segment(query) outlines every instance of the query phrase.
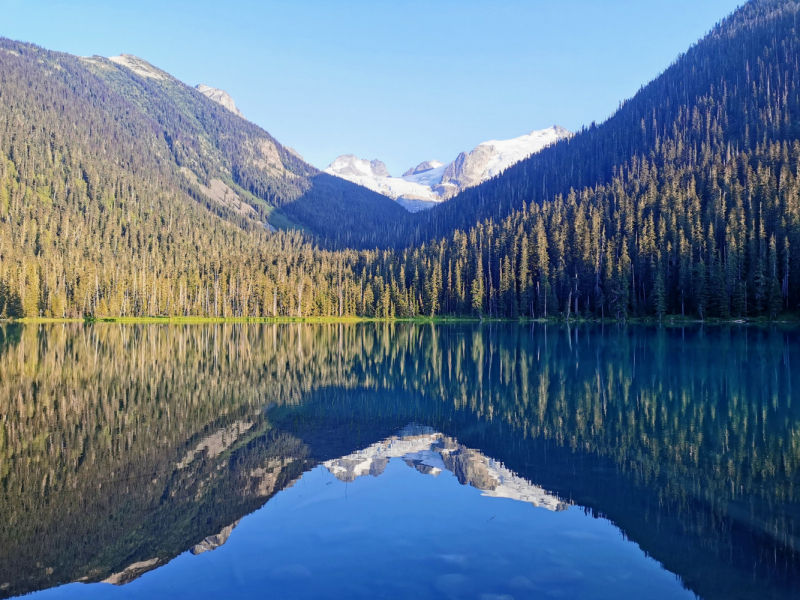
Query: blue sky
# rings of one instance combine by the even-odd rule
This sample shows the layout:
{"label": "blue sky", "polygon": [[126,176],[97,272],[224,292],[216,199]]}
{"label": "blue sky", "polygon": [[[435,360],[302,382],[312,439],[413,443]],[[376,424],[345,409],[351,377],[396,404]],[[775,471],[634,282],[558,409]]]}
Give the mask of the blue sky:
{"label": "blue sky", "polygon": [[0,0],[0,35],[79,55],[134,53],[190,84],[203,83],[229,91],[244,114],[322,169],[340,154],[352,153],[364,158],[381,158],[395,176],[422,161],[434,158],[446,162],[484,140],[509,138],[557,124],[572,130],[606,117],[738,5],[741,0],[527,0],[428,0],[379,0],[195,1]]}

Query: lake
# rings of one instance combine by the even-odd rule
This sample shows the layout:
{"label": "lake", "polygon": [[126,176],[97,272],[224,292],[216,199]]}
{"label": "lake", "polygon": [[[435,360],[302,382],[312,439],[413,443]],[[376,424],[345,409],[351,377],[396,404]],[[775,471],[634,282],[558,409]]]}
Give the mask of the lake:
{"label": "lake", "polygon": [[534,598],[787,599],[800,595],[800,397],[800,335],[791,328],[743,326],[666,326],[394,323],[150,325],[0,325],[0,599],[33,593],[32,598],[457,598],[487,600]]}

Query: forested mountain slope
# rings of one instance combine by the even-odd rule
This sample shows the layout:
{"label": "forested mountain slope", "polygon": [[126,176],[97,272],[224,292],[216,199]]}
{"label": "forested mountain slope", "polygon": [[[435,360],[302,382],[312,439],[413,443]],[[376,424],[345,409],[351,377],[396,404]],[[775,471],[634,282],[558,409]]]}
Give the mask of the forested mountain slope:
{"label": "forested mountain slope", "polygon": [[[146,77],[104,59],[85,60],[7,41],[0,42],[0,314],[66,316],[206,315],[211,316],[378,316],[453,315],[626,317],[682,314],[700,317],[774,316],[800,308],[800,40],[797,3],[789,0],[753,0],[723,22],[611,118],[512,167],[502,175],[414,218],[390,200],[330,176],[312,175],[309,167],[263,132],[192,89],[171,79]],[[347,250],[319,251],[300,233],[269,235],[259,218],[279,205],[282,218],[306,224],[321,242]],[[229,190],[252,203],[251,213],[228,198]],[[356,250],[383,245],[384,250]]]}
{"label": "forested mountain slope", "polygon": [[440,263],[444,289],[454,282],[442,301],[453,299],[460,312],[471,302],[476,309],[499,316],[564,314],[571,311],[599,317],[672,313],[727,317],[794,311],[800,302],[800,186],[797,181],[800,156],[800,45],[797,2],[787,0],[752,0],[724,21],[603,124],[588,129],[516,165],[498,177],[426,213],[394,240],[394,245],[427,246],[427,259]]}
{"label": "forested mountain slope", "polygon": [[[234,153],[225,151],[225,123],[252,132],[255,142],[269,140],[263,132],[191,89],[187,97],[197,104],[179,115],[171,102],[157,102],[158,89],[140,95],[142,110],[128,98],[135,94],[121,95],[86,67],[86,60],[20,43],[0,39],[0,316],[111,316],[177,314],[244,316],[259,314],[294,314],[303,309],[303,291],[328,265],[327,254],[315,251],[297,232],[269,234],[256,214],[238,211],[208,197],[199,182],[185,175],[187,165],[205,177],[222,176],[219,170]],[[341,205],[344,186],[360,190],[347,182],[332,187],[326,174],[312,187],[329,191],[333,204],[326,205],[307,191],[303,197],[333,227],[348,215]],[[278,155],[296,171],[293,185],[307,168],[287,154]],[[128,77],[132,89],[141,90],[148,85],[132,72]],[[375,194],[377,200],[404,214],[392,201]],[[180,127],[166,129],[160,121],[180,123]],[[201,115],[193,122],[185,115],[195,110]],[[200,136],[211,130],[208,138],[193,139],[185,131]],[[298,304],[287,290],[301,298]],[[269,186],[267,174],[260,181]],[[373,224],[364,219],[362,228]]]}
{"label": "forested mountain slope", "polygon": [[677,169],[689,169],[708,180],[707,162],[717,156],[741,153],[754,154],[767,143],[792,143],[800,137],[800,111],[797,86],[800,70],[797,63],[798,43],[797,1],[791,0],[751,0],[675,61],[664,73],[641,89],[632,99],[625,101],[611,118],[599,125],[593,124],[574,135],[515,165],[493,180],[463,193],[417,220],[413,242],[452,233],[454,229],[468,227],[485,218],[503,218],[526,203],[540,203],[571,192],[619,181],[638,180],[645,165],[658,169],[659,182],[678,179]]}
{"label": "forested mountain slope", "polygon": [[193,173],[206,185],[215,178],[225,182],[256,210],[260,218],[267,219],[277,227],[300,225],[330,243],[346,243],[350,231],[371,232],[375,235],[385,235],[406,213],[383,197],[350,183],[334,180],[307,163],[293,151],[283,146],[263,129],[228,110],[202,93],[137,57],[124,55],[110,59],[95,57],[80,60],[115,92],[152,119],[162,131],[176,165]]}

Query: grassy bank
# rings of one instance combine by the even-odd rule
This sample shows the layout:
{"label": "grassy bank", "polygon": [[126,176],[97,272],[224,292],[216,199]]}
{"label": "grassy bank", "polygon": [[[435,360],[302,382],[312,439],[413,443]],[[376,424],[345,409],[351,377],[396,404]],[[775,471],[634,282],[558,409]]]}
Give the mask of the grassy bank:
{"label": "grassy bank", "polygon": [[133,317],[75,318],[35,318],[5,319],[6,322],[26,324],[93,323],[141,324],[174,324],[178,325],[234,323],[245,324],[272,323],[307,323],[311,324],[368,323],[416,323],[427,324],[480,323],[565,324],[630,324],[663,325],[722,324],[734,325],[755,324],[800,324],[800,318],[796,315],[786,315],[774,320],[763,317],[740,319],[711,319],[701,320],[697,317],[677,316],[665,316],[662,320],[652,317],[629,318],[623,321],[609,318],[597,319],[551,317],[543,319],[518,318],[514,319],[502,318],[452,317],[445,316],[385,319],[381,318],[353,317],[182,317],[175,316]]}
{"label": "grassy bank", "polygon": [[[34,318],[6,319],[7,322],[26,324],[79,323],[153,324],[202,324],[225,323],[329,323],[397,323],[401,322],[432,323],[480,322],[479,318],[457,317],[426,317],[389,319],[358,317],[216,317],[168,317],[131,317],[79,318]],[[491,321],[511,321],[503,318]]]}

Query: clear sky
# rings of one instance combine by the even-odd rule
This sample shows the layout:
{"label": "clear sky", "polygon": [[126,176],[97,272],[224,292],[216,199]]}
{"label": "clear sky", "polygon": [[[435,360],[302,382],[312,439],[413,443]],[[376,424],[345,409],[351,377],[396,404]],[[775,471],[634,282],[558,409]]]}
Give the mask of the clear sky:
{"label": "clear sky", "polygon": [[459,153],[489,139],[506,139],[557,124],[572,130],[605,118],[737,6],[742,0],[359,0],[191,0],[0,0],[0,35],[75,54],[112,56],[122,53],[136,54],[191,85],[203,83],[229,91],[244,114],[321,169],[342,153],[383,160],[395,176],[424,160],[450,161]]}

